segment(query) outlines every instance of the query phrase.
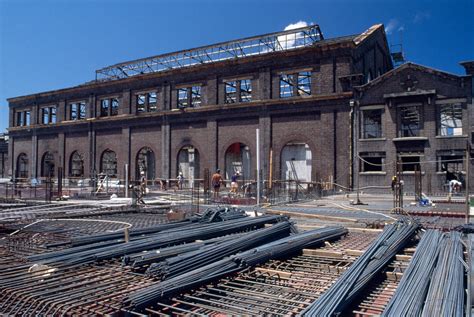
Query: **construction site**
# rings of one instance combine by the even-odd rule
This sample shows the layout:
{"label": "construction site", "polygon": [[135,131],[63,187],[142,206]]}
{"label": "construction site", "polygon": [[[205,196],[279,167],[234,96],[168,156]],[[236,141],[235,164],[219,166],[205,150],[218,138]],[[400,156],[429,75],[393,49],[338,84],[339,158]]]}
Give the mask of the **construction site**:
{"label": "construction site", "polygon": [[[192,204],[189,191],[184,189],[167,193],[163,191],[149,194],[142,199],[146,204],[133,206],[125,199],[46,202],[4,199],[0,215],[0,312],[8,316],[148,315],[169,316],[193,315],[206,316],[232,315],[385,316],[419,315],[428,316],[471,316],[474,240],[472,224],[466,224],[463,202],[457,197],[449,202],[440,200],[427,208],[411,203],[412,196],[405,197],[405,204],[394,213],[395,196],[348,193],[332,194],[315,199],[296,200],[288,203],[232,206],[196,198]],[[365,205],[353,204],[358,197]]]}
{"label": "construction site", "polygon": [[318,24],[110,65],[96,71],[94,80],[78,86],[9,99],[8,160],[3,161],[7,176],[0,183],[0,314],[7,316],[196,316],[472,316],[474,309],[474,186],[473,171],[474,113],[472,97],[474,61],[462,62],[466,75],[459,76],[405,61],[400,53],[390,51],[383,25],[377,24],[358,34],[325,39]]}

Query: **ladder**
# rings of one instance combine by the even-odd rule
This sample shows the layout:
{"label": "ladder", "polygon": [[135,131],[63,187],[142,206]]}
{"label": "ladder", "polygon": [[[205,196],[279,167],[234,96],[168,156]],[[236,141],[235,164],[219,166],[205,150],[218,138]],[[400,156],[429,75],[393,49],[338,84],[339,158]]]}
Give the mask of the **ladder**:
{"label": "ladder", "polygon": [[97,187],[96,194],[103,190],[105,185],[106,184],[108,180],[108,176],[105,174],[99,174]]}

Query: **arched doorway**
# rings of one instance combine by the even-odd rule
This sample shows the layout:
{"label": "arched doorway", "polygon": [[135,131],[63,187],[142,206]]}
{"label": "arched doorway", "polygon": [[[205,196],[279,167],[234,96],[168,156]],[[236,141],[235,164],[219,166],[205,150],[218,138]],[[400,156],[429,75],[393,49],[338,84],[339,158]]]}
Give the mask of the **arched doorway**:
{"label": "arched doorway", "polygon": [[143,147],[138,153],[136,159],[136,179],[140,179],[142,171],[144,173],[147,180],[155,180],[155,156],[153,151],[147,147]]}
{"label": "arched doorway", "polygon": [[180,171],[183,175],[185,181],[189,181],[189,186],[192,186],[194,180],[199,178],[200,166],[199,153],[197,149],[190,145],[182,147],[178,154],[177,175],[178,175]]}
{"label": "arched doorway", "polygon": [[55,175],[55,168],[54,155],[50,152],[45,152],[42,158],[41,169],[41,177],[54,177]]}
{"label": "arched doorway", "polygon": [[24,153],[20,153],[17,159],[16,172],[16,177],[19,178],[28,178],[28,165],[29,161],[28,160],[28,156]]}
{"label": "arched doorway", "polygon": [[116,177],[117,175],[117,157],[115,152],[111,150],[108,149],[103,152],[101,157],[100,172],[110,177]]}
{"label": "arched doorway", "polygon": [[69,163],[69,176],[71,177],[75,177],[79,178],[84,176],[84,161],[83,156],[76,151],[74,151],[71,155]]}
{"label": "arched doorway", "polygon": [[312,153],[308,145],[304,143],[293,143],[293,142],[285,145],[281,153],[281,179],[285,181],[311,182],[312,164]]}
{"label": "arched doorway", "polygon": [[234,143],[228,147],[225,153],[225,178],[230,179],[234,172],[238,171],[241,175],[241,179],[251,179],[251,168],[250,151],[248,146],[242,143]]}

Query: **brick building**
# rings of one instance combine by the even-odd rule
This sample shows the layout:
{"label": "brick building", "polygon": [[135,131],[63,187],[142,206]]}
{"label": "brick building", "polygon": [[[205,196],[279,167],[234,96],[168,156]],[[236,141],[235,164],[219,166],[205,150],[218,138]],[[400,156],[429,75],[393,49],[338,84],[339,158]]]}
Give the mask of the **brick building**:
{"label": "brick building", "polygon": [[[462,136],[469,130],[468,113],[472,113],[470,76],[460,77],[409,64],[394,70],[383,26],[375,25],[360,34],[325,40],[317,26],[263,35],[114,65],[97,71],[96,80],[74,87],[8,99],[10,108],[9,135],[10,173],[18,180],[54,176],[60,166],[68,179],[90,179],[101,173],[123,179],[125,163],[129,165],[133,179],[144,173],[148,179],[173,178],[181,171],[188,180],[203,178],[204,169],[220,168],[227,179],[236,170],[241,171],[244,179],[254,179],[256,175],[256,129],[260,132],[262,172],[265,179],[298,179],[304,181],[333,181],[344,186],[353,186],[360,166],[363,184],[386,183],[390,173],[386,170],[364,172],[357,157],[380,156],[389,162],[392,155],[404,153],[398,143],[419,149],[427,144],[417,139],[395,140],[392,114],[404,98],[413,98],[417,102],[426,97],[435,105],[445,98],[462,104]],[[359,122],[366,109],[383,106],[383,133],[368,142],[359,137]],[[440,150],[443,146],[458,151],[462,150],[459,136],[438,140],[431,124],[418,131]],[[398,76],[407,77],[406,72],[413,72],[414,91],[407,89],[410,84],[396,85]],[[425,150],[427,159],[439,154],[437,148]],[[445,93],[443,85],[450,85],[457,89]],[[413,94],[419,87],[432,93]]]}
{"label": "brick building", "polygon": [[10,174],[8,172],[8,135],[6,134],[0,134],[0,178],[8,178]]}
{"label": "brick building", "polygon": [[[464,184],[466,179],[466,149],[473,140],[469,138],[473,132],[474,114],[472,103],[472,63],[462,63],[466,69],[467,76],[459,76],[411,63],[406,63],[361,86],[356,88],[356,97],[354,133],[358,136],[355,146],[356,161],[360,186],[374,186],[390,184],[392,176],[396,174],[397,162],[407,189],[412,191],[415,186],[415,171],[421,172],[421,180],[422,190],[429,193],[445,191],[449,180],[456,178]],[[471,172],[474,167],[471,160]]]}

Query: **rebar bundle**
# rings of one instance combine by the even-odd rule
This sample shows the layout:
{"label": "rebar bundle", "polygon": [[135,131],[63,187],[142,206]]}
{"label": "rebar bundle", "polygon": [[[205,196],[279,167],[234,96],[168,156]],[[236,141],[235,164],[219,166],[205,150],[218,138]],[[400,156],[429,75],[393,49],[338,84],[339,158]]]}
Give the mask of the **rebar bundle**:
{"label": "rebar bundle", "polygon": [[463,284],[464,278],[464,268],[462,260],[463,254],[463,248],[461,240],[461,234],[457,232],[451,232],[445,236],[440,245],[440,250],[438,258],[438,262],[432,276],[430,285],[422,312],[422,317],[437,316],[454,316],[459,317],[464,316],[463,308],[464,302],[465,288]]}
{"label": "rebar bundle", "polygon": [[[439,251],[439,247],[443,237],[441,232],[436,230],[427,230],[424,234],[410,262],[408,267],[405,271],[395,293],[389,302],[382,315],[383,316],[419,316],[423,309],[423,305],[433,271],[437,262]],[[442,316],[440,315],[431,315],[434,316]]]}
{"label": "rebar bundle", "polygon": [[339,237],[347,233],[347,230],[341,227],[328,227],[293,235],[229,257],[223,259],[185,273],[176,276],[135,292],[126,297],[124,301],[125,306],[141,309],[147,306],[152,305],[162,298],[166,298],[181,291],[189,289],[219,278],[242,270],[248,267],[256,265],[272,259],[286,257],[301,251],[304,248],[317,245],[319,243]]}
{"label": "rebar bundle", "polygon": [[70,248],[65,250],[58,251],[31,256],[27,259],[43,264],[50,264],[59,263],[67,265],[72,265],[88,263],[124,256],[128,254],[194,241],[197,239],[209,239],[215,237],[248,230],[252,230],[260,228],[267,224],[275,223],[286,219],[285,217],[277,216],[264,216],[253,218],[248,217],[236,219],[218,223],[214,223],[204,224],[198,223],[187,226],[185,231],[180,228],[175,228],[149,235],[143,238],[124,243],[123,240],[115,241],[108,241]]}
{"label": "rebar bundle", "polygon": [[162,280],[191,271],[192,270],[206,265],[238,252],[244,251],[270,241],[282,238],[290,234],[291,224],[287,221],[276,224],[271,227],[254,231],[241,236],[241,237],[229,240],[229,239],[209,245],[201,247],[200,249],[181,254],[158,263],[153,263],[146,272],[149,276],[159,277]]}
{"label": "rebar bundle", "polygon": [[387,264],[407,243],[413,236],[418,228],[418,224],[405,220],[400,220],[395,223],[386,226],[384,230],[372,244],[368,248],[332,286],[301,313],[305,316],[331,316],[342,313],[343,309],[351,302],[370,281],[373,277],[381,271]]}
{"label": "rebar bundle", "polygon": [[247,217],[247,216],[244,210],[234,207],[229,208],[227,207],[222,208],[216,207],[218,208],[209,208],[204,211],[201,215],[196,215],[198,221],[203,222],[217,222],[230,220],[240,218]]}

